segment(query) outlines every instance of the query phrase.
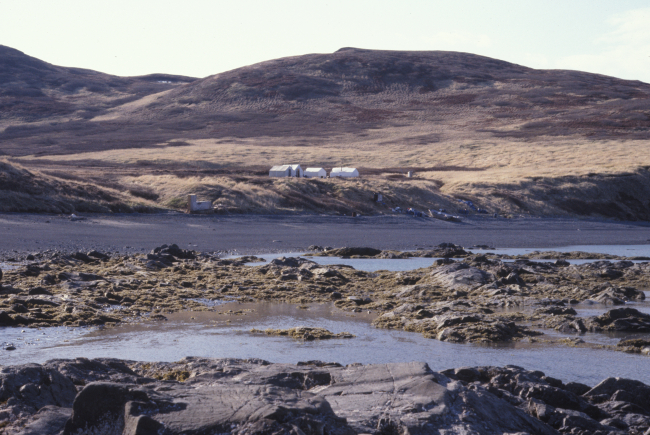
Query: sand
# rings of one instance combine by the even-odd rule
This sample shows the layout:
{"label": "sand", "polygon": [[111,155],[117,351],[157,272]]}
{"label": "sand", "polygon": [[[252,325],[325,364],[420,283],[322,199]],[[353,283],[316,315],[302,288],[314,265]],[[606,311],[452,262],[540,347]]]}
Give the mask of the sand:
{"label": "sand", "polygon": [[460,223],[451,223],[425,218],[415,218],[403,215],[366,217],[298,216],[192,216],[176,213],[156,215],[87,215],[85,220],[72,221],[66,216],[34,214],[0,214],[0,250],[5,258],[30,252],[56,249],[65,251],[92,250],[127,252],[147,251],[164,243],[177,243],[180,247],[203,251],[222,251],[245,254],[302,251],[311,245],[338,247],[349,246],[366,246],[381,249],[409,250],[450,242],[469,247],[475,245],[487,245],[498,248],[549,248],[573,245],[599,245],[650,244],[650,222],[624,222],[592,219],[588,220],[537,218],[469,218]]}

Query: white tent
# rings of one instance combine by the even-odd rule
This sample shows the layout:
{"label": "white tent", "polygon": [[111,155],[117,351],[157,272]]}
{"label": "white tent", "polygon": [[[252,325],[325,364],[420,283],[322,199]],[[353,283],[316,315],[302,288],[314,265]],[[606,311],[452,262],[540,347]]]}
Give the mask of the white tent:
{"label": "white tent", "polygon": [[303,177],[303,171],[299,164],[293,164],[295,165],[290,165],[291,169],[291,176],[294,177]]}
{"label": "white tent", "polygon": [[337,168],[333,168],[331,172],[330,171],[330,176],[331,178],[338,177],[343,177],[348,178],[355,177],[359,177],[359,173],[357,169],[356,168],[338,167]]}
{"label": "white tent", "polygon": [[277,165],[279,166],[274,166],[270,169],[269,174],[270,177],[291,177],[292,175],[292,170],[291,166],[287,165]]}
{"label": "white tent", "polygon": [[327,174],[324,168],[307,168],[304,172],[304,177],[313,178],[325,178]]}

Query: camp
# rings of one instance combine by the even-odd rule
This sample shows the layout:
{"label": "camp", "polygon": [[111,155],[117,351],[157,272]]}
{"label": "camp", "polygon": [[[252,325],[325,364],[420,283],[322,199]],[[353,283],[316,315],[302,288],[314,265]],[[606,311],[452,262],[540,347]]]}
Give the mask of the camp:
{"label": "camp", "polygon": [[307,168],[304,172],[304,177],[311,178],[324,178],[328,175],[327,174],[324,168]]}
{"label": "camp", "polygon": [[359,177],[359,173],[357,169],[356,168],[338,167],[337,168],[333,168],[331,172],[330,173],[330,178],[339,177],[349,178],[354,177]]}
{"label": "camp", "polygon": [[291,177],[291,167],[288,165],[281,165],[277,166],[274,166],[270,169],[269,174],[270,177]]}

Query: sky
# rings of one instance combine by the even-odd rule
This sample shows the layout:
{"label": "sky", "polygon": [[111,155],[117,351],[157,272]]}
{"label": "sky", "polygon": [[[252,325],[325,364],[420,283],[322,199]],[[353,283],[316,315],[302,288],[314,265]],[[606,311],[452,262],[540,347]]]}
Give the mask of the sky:
{"label": "sky", "polygon": [[443,50],[475,53],[535,68],[580,70],[650,83],[650,0],[390,0],[327,0],[185,0],[176,2],[143,0],[0,0],[0,43],[56,65],[80,67],[123,76],[163,73],[202,77],[275,58],[313,53],[329,53],[344,47],[396,50]]}

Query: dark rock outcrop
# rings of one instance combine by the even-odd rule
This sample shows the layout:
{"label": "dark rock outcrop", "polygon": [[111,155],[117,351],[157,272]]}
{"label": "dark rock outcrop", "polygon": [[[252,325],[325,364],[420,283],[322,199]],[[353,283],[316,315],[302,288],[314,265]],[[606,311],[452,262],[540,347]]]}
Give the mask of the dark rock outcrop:
{"label": "dark rock outcrop", "polygon": [[42,365],[33,364],[3,368],[0,373],[0,414],[8,423],[5,430],[8,434],[76,434],[80,433],[177,434],[229,433],[234,434],[327,434],[472,433],[483,434],[524,433],[546,435],[561,433],[580,434],[642,434],[650,428],[650,387],[640,382],[618,378],[609,378],[593,388],[579,383],[566,383],[537,371],[528,371],[516,366],[463,368],[434,372],[424,363],[410,363],[342,366],[338,364],[313,361],[296,364],[273,364],[260,360],[186,358],[175,363],[143,363],[110,359],[91,360],[80,358],[75,360],[54,360]]}
{"label": "dark rock outcrop", "polygon": [[642,332],[650,332],[650,315],[641,312],[633,308],[618,308],[609,311],[604,314],[586,319],[585,323],[588,329],[595,332],[604,331],[619,331]]}

